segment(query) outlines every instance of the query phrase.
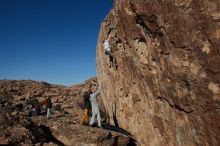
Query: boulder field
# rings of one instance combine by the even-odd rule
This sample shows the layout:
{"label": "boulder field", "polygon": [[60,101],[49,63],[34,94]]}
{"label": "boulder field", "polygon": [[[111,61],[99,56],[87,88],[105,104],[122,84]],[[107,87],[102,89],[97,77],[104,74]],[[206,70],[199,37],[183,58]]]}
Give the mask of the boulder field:
{"label": "boulder field", "polygon": [[[92,78],[92,79],[85,81],[85,83],[68,87],[49,84],[45,82],[40,82],[28,80],[15,81],[1,80],[0,83],[0,145],[24,145],[47,146],[111,146],[115,145],[122,146],[129,145],[131,139],[128,134],[123,134],[123,132],[119,132],[112,126],[108,126],[111,128],[103,129],[94,127],[84,126],[80,124],[82,114],[83,94],[91,84],[96,84],[96,78]],[[28,110],[24,110],[27,106],[27,102],[30,98],[37,99],[41,102],[45,100],[47,96],[50,96],[52,101],[52,114],[48,120],[45,114],[46,107],[42,106],[40,115],[29,117],[28,114]],[[105,110],[100,97],[98,97],[101,111],[102,121],[106,121]],[[19,103],[23,105],[23,109],[19,111],[18,107]]]}

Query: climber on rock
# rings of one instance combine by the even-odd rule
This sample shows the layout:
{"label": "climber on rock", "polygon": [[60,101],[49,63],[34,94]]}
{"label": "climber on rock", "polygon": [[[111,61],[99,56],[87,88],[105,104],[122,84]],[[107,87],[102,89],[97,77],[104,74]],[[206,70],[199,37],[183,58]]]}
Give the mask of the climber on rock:
{"label": "climber on rock", "polygon": [[89,113],[91,109],[90,98],[90,94],[92,94],[92,92],[89,88],[89,90],[84,92],[83,101],[83,107],[84,109],[82,117],[80,124],[84,124],[85,122],[88,123],[89,119]]}
{"label": "climber on rock", "polygon": [[110,34],[106,40],[104,42],[103,40],[103,45],[104,51],[106,55],[109,55],[110,67],[114,67],[115,70],[116,68],[116,60],[114,55],[110,47],[109,42],[111,36],[111,32]]}
{"label": "climber on rock", "polygon": [[95,119],[96,115],[97,116],[98,126],[100,128],[102,128],[101,123],[101,118],[98,104],[97,97],[100,93],[100,92],[99,88],[98,91],[96,86],[94,89],[93,87],[92,94],[90,94],[90,101],[92,108],[92,117],[91,117],[89,125],[92,126],[93,126]]}

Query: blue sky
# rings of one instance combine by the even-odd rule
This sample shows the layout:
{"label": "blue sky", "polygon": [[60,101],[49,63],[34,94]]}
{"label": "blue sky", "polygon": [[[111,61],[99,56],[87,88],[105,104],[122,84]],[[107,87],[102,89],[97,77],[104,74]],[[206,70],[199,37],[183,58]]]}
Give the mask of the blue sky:
{"label": "blue sky", "polygon": [[101,23],[112,7],[113,0],[0,0],[0,79],[14,79],[18,80],[23,79],[29,79],[41,81],[43,80],[50,83],[69,85],[80,83],[96,75],[96,68],[95,55],[98,35]]}

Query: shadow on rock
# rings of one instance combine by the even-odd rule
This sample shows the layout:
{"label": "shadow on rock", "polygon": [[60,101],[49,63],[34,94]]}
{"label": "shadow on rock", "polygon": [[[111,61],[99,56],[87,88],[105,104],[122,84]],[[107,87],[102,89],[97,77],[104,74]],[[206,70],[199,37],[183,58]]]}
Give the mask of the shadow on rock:
{"label": "shadow on rock", "polygon": [[[115,126],[105,123],[103,123],[102,126],[104,129],[109,130],[116,132],[121,133],[129,137],[129,143],[125,146],[136,146],[137,144],[136,145],[136,140],[132,138],[131,134],[127,131],[123,129],[118,127],[119,126]],[[116,137],[114,138],[114,142],[113,146],[117,146],[118,137]]]}
{"label": "shadow on rock", "polygon": [[38,130],[42,135],[45,139],[44,142],[41,143],[47,143],[51,142],[59,146],[65,146],[63,143],[54,137],[49,127],[48,127],[44,125],[40,125]]}

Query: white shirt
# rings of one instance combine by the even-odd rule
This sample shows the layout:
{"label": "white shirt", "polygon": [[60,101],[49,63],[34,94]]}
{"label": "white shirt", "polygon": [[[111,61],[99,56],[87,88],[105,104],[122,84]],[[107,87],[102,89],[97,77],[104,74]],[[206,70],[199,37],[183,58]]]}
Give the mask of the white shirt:
{"label": "white shirt", "polygon": [[106,52],[107,52],[111,51],[110,47],[109,42],[108,40],[105,40],[103,44],[103,47]]}

